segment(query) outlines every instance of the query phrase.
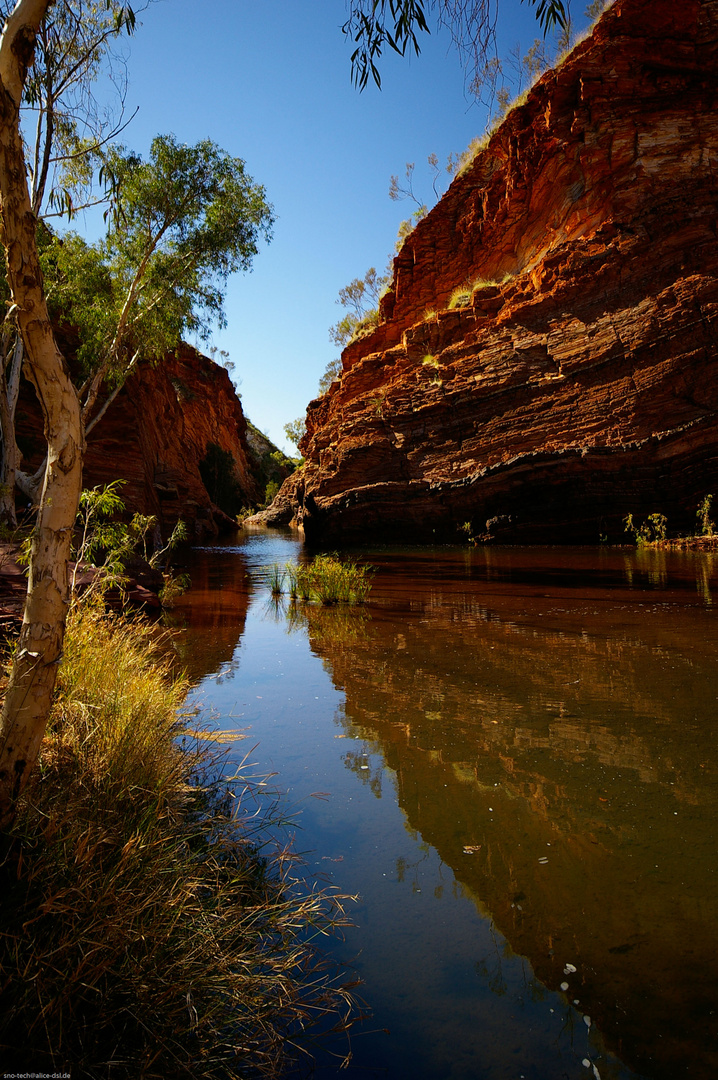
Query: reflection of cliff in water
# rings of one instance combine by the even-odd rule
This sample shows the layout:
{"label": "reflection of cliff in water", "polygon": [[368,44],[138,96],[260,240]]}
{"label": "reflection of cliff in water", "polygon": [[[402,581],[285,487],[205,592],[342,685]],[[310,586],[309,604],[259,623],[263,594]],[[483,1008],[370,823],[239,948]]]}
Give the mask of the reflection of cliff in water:
{"label": "reflection of cliff in water", "polygon": [[716,827],[715,707],[718,690],[713,649],[703,640],[692,652],[690,625],[676,636],[653,604],[630,608],[620,623],[620,599],[610,611],[596,611],[590,634],[579,629],[581,620],[575,612],[542,627],[537,607],[522,625],[465,592],[451,597],[436,587],[404,607],[400,619],[386,606],[376,606],[346,634],[330,612],[309,611],[310,641],[346,694],[346,721],[375,744],[397,776],[398,798],[410,825],[433,845],[480,908],[490,915],[516,952],[528,956],[539,978],[554,991],[568,981],[568,992],[599,1025],[609,1045],[631,1066],[651,1077],[713,1077],[718,1069],[715,1006],[718,996],[718,910]]}
{"label": "reflection of cliff in water", "polygon": [[[251,581],[243,560],[234,551],[215,548],[209,559],[204,552],[191,553],[187,568],[191,581],[191,588],[180,597],[167,620],[173,631],[174,647],[191,681],[196,683],[209,674],[219,673],[218,679],[230,674],[236,662],[233,658],[238,642],[243,634],[252,590]],[[184,631],[187,624],[192,628],[189,632]]]}

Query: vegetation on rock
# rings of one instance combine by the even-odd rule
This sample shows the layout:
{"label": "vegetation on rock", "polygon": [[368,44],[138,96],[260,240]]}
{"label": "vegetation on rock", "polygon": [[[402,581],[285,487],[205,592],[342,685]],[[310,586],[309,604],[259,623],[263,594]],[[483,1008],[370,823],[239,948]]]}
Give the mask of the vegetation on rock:
{"label": "vegetation on rock", "polygon": [[300,462],[296,459],[290,458],[277,448],[274,443],[253,424],[247,420],[247,441],[259,492],[265,506],[269,504],[285,479],[294,472]]}
{"label": "vegetation on rock", "polygon": [[713,494],[707,494],[701,501],[696,511],[696,517],[699,528],[696,534],[668,537],[668,520],[665,514],[659,513],[651,513],[644,522],[634,523],[633,514],[629,513],[624,519],[625,531],[632,536],[637,547],[661,547],[712,546],[717,540],[714,523],[710,516],[713,498]]}
{"label": "vegetation on rock", "polygon": [[240,511],[243,501],[242,488],[237,477],[234,459],[230,452],[222,449],[218,444],[211,442],[207,447],[205,456],[199,463],[200,474],[212,502],[226,514],[233,517]]}

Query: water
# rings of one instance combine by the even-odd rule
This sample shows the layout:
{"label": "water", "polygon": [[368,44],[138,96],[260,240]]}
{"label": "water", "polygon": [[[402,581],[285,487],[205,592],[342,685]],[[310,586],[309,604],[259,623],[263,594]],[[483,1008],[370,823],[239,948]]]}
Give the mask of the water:
{"label": "water", "polygon": [[718,1074],[718,773],[716,751],[718,559],[711,555],[583,549],[387,549],[362,553],[378,569],[367,611],[310,608],[293,618],[270,600],[265,567],[306,556],[291,534],[265,533],[193,554],[193,588],[178,610],[180,652],[198,686],[195,697],[215,712],[219,726],[246,732],[234,755],[250,754],[257,773],[274,773],[297,825],[296,842],[311,869],[360,899],[354,910],[356,925],[331,951],[358,970],[371,1017],[352,1037],[348,1072],[322,1051],[317,1077],[513,1080],[713,1078]]}

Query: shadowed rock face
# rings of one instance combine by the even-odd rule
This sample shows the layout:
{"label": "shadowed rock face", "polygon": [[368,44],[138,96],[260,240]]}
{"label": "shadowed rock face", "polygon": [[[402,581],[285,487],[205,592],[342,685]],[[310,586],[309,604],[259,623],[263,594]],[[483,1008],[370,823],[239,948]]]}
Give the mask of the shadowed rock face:
{"label": "shadowed rock face", "polygon": [[[344,350],[342,378],[308,408],[304,471],[288,481],[268,523],[296,518],[312,541],[356,540],[370,533],[402,540],[455,539],[466,521],[474,534],[524,542],[589,541],[622,536],[624,514],[666,513],[673,529],[694,526],[696,504],[718,484],[718,388],[716,350],[718,331],[718,80],[718,0],[618,0],[560,66],[544,76],[406,241],[394,264],[393,286],[382,302],[382,324]],[[448,306],[454,288],[469,285],[465,307]]]}

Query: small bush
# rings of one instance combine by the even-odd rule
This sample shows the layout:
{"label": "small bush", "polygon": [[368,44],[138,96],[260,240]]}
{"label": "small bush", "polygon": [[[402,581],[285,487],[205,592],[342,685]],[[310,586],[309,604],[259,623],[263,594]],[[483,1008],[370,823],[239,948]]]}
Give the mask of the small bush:
{"label": "small bush", "polygon": [[264,495],[264,507],[269,506],[276,496],[279,490],[280,486],[278,482],[274,480],[267,482]]}
{"label": "small bush", "polygon": [[715,531],[713,522],[710,517],[713,495],[709,494],[704,497],[696,512],[696,515],[700,529],[700,535],[707,536],[713,536]]}
{"label": "small bush", "polygon": [[238,525],[242,525],[246,519],[252,516],[257,512],[257,508],[244,506],[235,516]]}
{"label": "small bush", "polygon": [[632,513],[624,519],[625,531],[633,535],[637,547],[658,543],[665,540],[667,535],[667,519],[665,515],[659,513],[655,513],[648,516],[647,521],[639,525],[634,523]]}
{"label": "small bush", "polygon": [[348,343],[351,343],[372,332],[380,324],[380,314],[378,308],[366,312],[357,322],[354,328]]}
{"label": "small bush", "polygon": [[182,573],[176,574],[170,571],[163,572],[163,579],[164,583],[159,593],[159,599],[163,607],[167,609],[172,608],[179,597],[183,595],[191,586],[191,577],[186,573]]}
{"label": "small bush", "polygon": [[453,290],[448,302],[448,307],[451,311],[456,308],[466,307],[470,303],[472,294],[472,287],[469,285],[463,285]]}

